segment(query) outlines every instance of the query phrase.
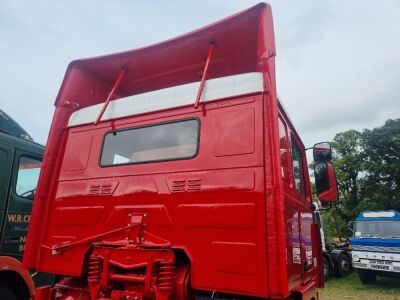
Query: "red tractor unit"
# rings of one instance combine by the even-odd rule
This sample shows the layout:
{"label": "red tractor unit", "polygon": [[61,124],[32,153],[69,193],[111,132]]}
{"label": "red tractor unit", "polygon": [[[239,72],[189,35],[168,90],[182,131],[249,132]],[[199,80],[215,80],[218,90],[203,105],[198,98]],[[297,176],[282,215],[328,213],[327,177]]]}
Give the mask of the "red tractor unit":
{"label": "red tractor unit", "polygon": [[[115,54],[73,61],[68,68],[55,103],[55,110],[32,214],[24,260],[25,265],[42,272],[57,274],[58,281],[54,285],[37,289],[36,299],[129,299],[133,300],[250,299],[318,299],[317,288],[322,286],[322,256],[318,225],[315,221],[304,146],[277,98],[275,76],[275,43],[270,5],[260,4],[247,10],[185,35],[143,48]],[[324,143],[315,147],[317,188],[322,202],[332,202],[337,200],[336,178],[330,159],[330,146]]]}

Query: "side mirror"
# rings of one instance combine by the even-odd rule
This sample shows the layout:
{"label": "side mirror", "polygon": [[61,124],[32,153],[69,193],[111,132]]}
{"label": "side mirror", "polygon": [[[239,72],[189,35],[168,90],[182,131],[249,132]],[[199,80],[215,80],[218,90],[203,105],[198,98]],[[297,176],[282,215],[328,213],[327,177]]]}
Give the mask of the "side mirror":
{"label": "side mirror", "polygon": [[354,234],[354,229],[355,221],[350,221],[349,220],[348,225],[349,230],[353,232]]}
{"label": "side mirror", "polygon": [[338,199],[338,192],[336,175],[334,167],[330,161],[326,163],[319,163],[315,164],[314,168],[314,172],[316,188],[318,197],[321,203],[327,203],[336,202]]}
{"label": "side mirror", "polygon": [[330,143],[326,142],[322,143],[318,143],[313,146],[313,157],[315,162],[318,163],[326,163],[332,160],[332,151]]}

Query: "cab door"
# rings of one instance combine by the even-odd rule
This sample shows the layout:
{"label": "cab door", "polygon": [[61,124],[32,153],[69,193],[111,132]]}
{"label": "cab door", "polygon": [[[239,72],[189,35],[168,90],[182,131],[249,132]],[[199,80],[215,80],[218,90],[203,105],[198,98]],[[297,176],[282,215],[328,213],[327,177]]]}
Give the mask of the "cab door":
{"label": "cab door", "polygon": [[294,186],[294,194],[298,205],[299,227],[300,241],[301,259],[303,283],[305,283],[312,279],[314,273],[312,241],[312,237],[311,230],[313,222],[313,211],[311,207],[311,198],[306,184],[308,175],[304,148],[300,146],[301,144],[296,136],[292,135],[291,140],[292,163]]}
{"label": "cab door", "polygon": [[10,183],[9,185],[8,198],[3,229],[1,244],[1,253],[16,256],[22,256],[25,248],[25,244],[33,201],[35,193],[41,165],[41,158],[39,155],[17,150],[15,152]]}
{"label": "cab door", "polygon": [[288,285],[290,290],[302,284],[303,277],[300,236],[299,205],[294,186],[292,165],[291,160],[292,160],[290,148],[289,128],[284,117],[280,115],[278,119],[280,153],[281,167],[281,176],[283,187],[284,204],[286,225],[286,245],[288,276]]}
{"label": "cab door", "polygon": [[11,168],[13,159],[13,148],[0,144],[0,221],[2,225],[3,223],[8,196],[9,188],[9,184],[11,172]]}

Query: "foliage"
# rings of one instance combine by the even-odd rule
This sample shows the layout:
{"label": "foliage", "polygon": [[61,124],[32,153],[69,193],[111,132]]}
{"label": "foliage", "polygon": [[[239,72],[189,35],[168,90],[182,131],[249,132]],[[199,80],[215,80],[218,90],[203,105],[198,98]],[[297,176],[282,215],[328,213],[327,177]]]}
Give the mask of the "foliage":
{"label": "foliage", "polygon": [[335,149],[334,162],[337,174],[339,191],[341,196],[337,211],[341,218],[345,220],[349,220],[357,213],[362,197],[363,186],[360,178],[360,174],[362,171],[362,153],[361,142],[362,134],[359,132],[354,130],[350,130],[336,135],[332,143],[333,148]]}
{"label": "foliage", "polygon": [[369,205],[373,206],[377,204],[384,209],[391,209],[400,210],[400,119],[395,120],[388,120],[383,127],[376,128],[372,130],[365,130],[363,134],[363,139],[362,144],[364,157],[363,158],[364,164],[363,169],[366,174],[364,179],[367,193],[367,200]]}
{"label": "foliage", "polygon": [[324,217],[328,236],[348,236],[352,233],[347,229],[348,221],[354,220],[361,211],[370,210],[400,210],[400,119],[387,120],[383,126],[370,130],[366,129],[361,132],[354,130],[350,130],[336,134],[332,142],[335,151],[333,160],[336,169],[340,199],[333,210],[326,213]]}

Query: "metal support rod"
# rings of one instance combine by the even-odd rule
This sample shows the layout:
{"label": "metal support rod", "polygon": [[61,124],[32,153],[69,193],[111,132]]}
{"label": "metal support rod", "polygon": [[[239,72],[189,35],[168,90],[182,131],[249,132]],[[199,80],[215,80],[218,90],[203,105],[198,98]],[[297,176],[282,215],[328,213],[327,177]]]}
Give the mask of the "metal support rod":
{"label": "metal support rod", "polygon": [[146,278],[144,277],[146,276],[134,275],[115,274],[110,274],[109,277],[110,280],[118,281],[122,281],[134,283],[144,283]]}
{"label": "metal support rod", "polygon": [[115,93],[115,92],[118,88],[120,84],[121,83],[126,71],[127,70],[123,69],[122,70],[117,79],[113,87],[108,96],[106,101],[103,106],[95,122],[94,121],[94,125],[97,125],[104,113],[108,106],[109,102],[110,102],[112,97]]}
{"label": "metal support rod", "polygon": [[195,102],[194,107],[197,108],[200,102],[200,100],[204,87],[206,77],[208,72],[209,64],[211,60],[211,58],[215,43],[212,39],[210,42],[210,46],[209,50],[208,55],[205,66],[203,71],[201,80],[198,92],[196,97],[196,101]]}
{"label": "metal support rod", "polygon": [[57,245],[51,246],[53,247],[43,246],[43,247],[51,250],[53,255],[59,254],[64,250],[71,248],[71,247],[83,245],[94,242],[102,238],[103,238],[117,234],[118,234],[125,231],[130,231],[140,226],[140,224],[131,223],[127,225],[110,231],[105,232],[85,238],[84,239],[73,242],[68,242],[64,244]]}

